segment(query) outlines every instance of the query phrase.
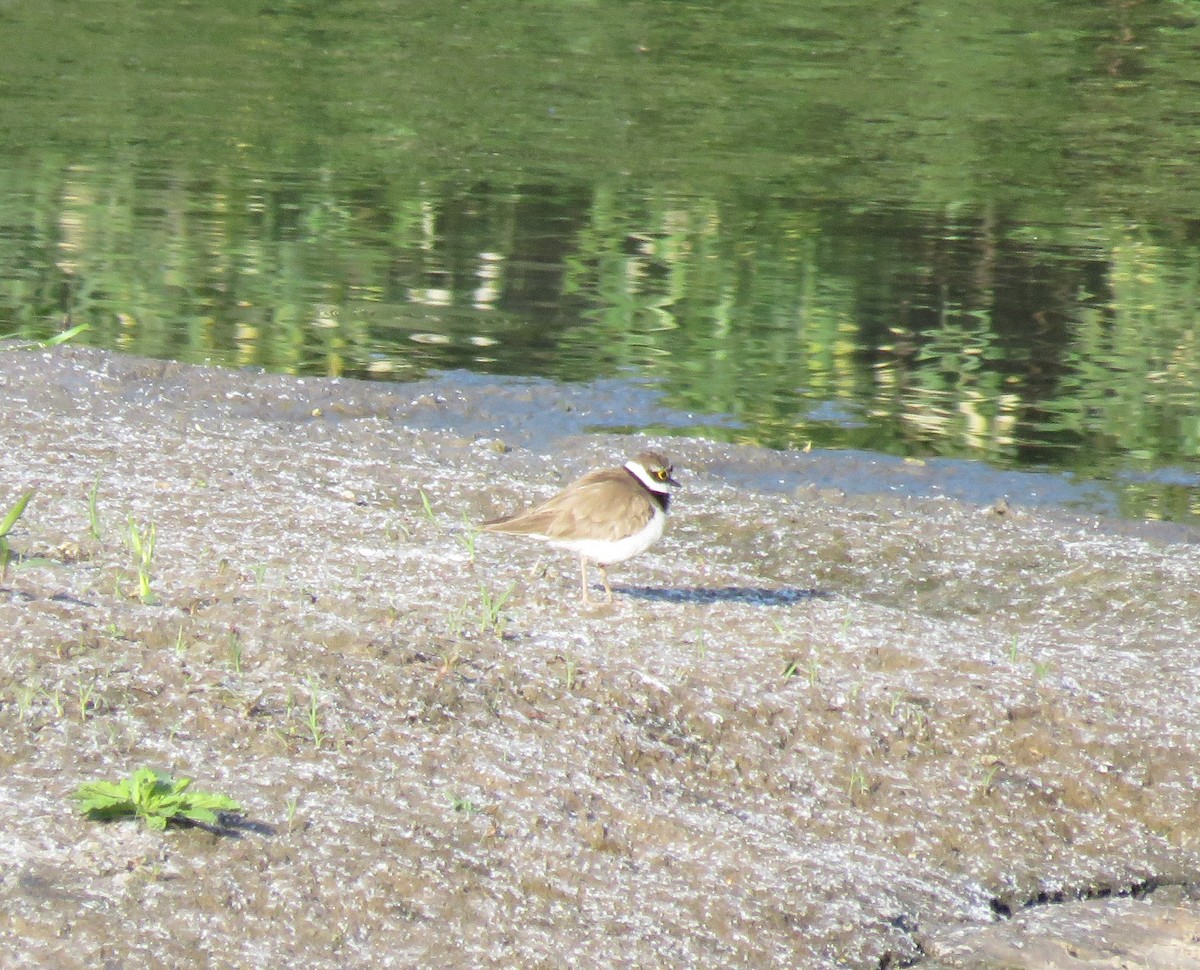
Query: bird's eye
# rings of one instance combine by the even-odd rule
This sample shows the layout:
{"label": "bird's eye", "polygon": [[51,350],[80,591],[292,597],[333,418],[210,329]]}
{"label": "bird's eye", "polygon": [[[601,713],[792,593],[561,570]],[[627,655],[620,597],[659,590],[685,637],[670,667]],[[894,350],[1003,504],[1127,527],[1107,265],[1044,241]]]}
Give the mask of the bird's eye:
{"label": "bird's eye", "polygon": [[668,476],[668,472],[664,470],[660,469],[655,472],[655,476],[658,480],[662,481],[666,480]]}

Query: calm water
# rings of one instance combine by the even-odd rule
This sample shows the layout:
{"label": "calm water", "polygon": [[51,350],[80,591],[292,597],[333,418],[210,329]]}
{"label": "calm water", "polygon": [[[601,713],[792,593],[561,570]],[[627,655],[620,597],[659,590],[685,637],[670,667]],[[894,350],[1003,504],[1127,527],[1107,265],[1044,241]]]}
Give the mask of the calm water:
{"label": "calm water", "polygon": [[779,447],[866,449],[897,456],[980,459],[998,468],[1066,470],[1110,485],[1126,515],[1200,519],[1200,3],[1018,3],[983,11],[977,4],[641,3],[272,3],[0,2],[0,333],[45,338],[70,322],[91,324],[82,341],[154,356],[398,381],[449,368],[573,381],[629,377],[690,419],[669,429]]}

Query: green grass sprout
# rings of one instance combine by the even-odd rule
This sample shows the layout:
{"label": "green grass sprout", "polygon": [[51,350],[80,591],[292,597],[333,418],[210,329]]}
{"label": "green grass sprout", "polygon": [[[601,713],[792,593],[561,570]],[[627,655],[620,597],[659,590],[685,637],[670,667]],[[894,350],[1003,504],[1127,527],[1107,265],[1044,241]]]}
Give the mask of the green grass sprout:
{"label": "green grass sprout", "polygon": [[[23,343],[15,343],[4,348],[9,351],[25,351],[37,349],[47,349],[58,346],[71,340],[80,334],[90,329],[90,324],[84,323],[77,325],[44,340],[36,340]],[[63,322],[70,322],[68,318]]]}
{"label": "green grass sprout", "polygon": [[481,583],[479,587],[480,594],[479,629],[481,634],[489,630],[497,637],[501,637],[507,625],[507,617],[503,611],[505,606],[515,590],[516,582],[509,585],[503,592],[497,594]]}
{"label": "green grass sprout", "polygon": [[62,718],[65,710],[63,698],[60,690],[56,688],[53,694],[52,694],[44,688],[40,688],[39,692],[53,707],[57,717]]}
{"label": "green grass sprout", "polygon": [[470,815],[474,815],[479,813],[481,809],[472,799],[465,797],[457,796],[451,793],[448,797],[451,809],[457,813],[464,813]]}
{"label": "green grass sprout", "polygon": [[77,687],[79,717],[80,723],[85,722],[89,708],[93,706],[92,698],[94,694],[96,683],[94,678],[91,683],[85,683],[84,679],[80,677]]}
{"label": "green grass sprout", "polygon": [[290,835],[294,826],[298,808],[298,797],[294,796],[287,799],[286,804],[286,813],[287,831]]}
{"label": "green grass sprout", "polygon": [[243,661],[244,647],[243,642],[240,637],[235,631],[229,634],[228,644],[231,667],[235,675],[241,676],[243,670]]}
{"label": "green grass sprout", "polygon": [[151,604],[155,599],[150,586],[151,576],[150,572],[156,544],[156,526],[153,522],[143,531],[131,514],[128,519],[128,544],[134,555],[134,565],[138,572],[139,590],[139,599],[145,604]]}
{"label": "green grass sprout", "polygon": [[71,340],[80,334],[90,329],[90,325],[86,323],[82,323],[70,328],[36,344],[36,346],[42,349],[46,349],[58,346]]}
{"label": "green grass sprout", "polygon": [[315,748],[320,748],[325,738],[321,723],[320,710],[320,681],[316,674],[308,676],[309,702],[306,719]]}
{"label": "green grass sprout", "polygon": [[436,527],[437,523],[436,516],[434,512],[431,500],[424,489],[418,489],[425,517],[430,523]]}
{"label": "green grass sprout", "polygon": [[476,548],[478,539],[481,533],[479,529],[475,527],[464,510],[462,514],[463,531],[456,534],[456,538],[465,550],[471,563],[476,563]]}
{"label": "green grass sprout", "polygon": [[11,509],[0,520],[0,580],[4,579],[7,575],[8,566],[11,560],[11,552],[7,538],[12,529],[23,514],[35,491],[31,489],[22,495]]}
{"label": "green grass sprout", "polygon": [[136,770],[129,778],[119,782],[99,781],[81,785],[73,795],[82,812],[94,820],[109,820],[128,817],[140,818],[152,830],[163,831],[171,821],[221,827],[220,812],[241,812],[241,806],[228,796],[190,790],[191,778],[171,779],[145,767]]}
{"label": "green grass sprout", "polygon": [[92,488],[89,493],[88,500],[89,531],[93,539],[98,540],[102,539],[102,529],[99,512],[98,501],[98,491],[101,475],[98,473]]}

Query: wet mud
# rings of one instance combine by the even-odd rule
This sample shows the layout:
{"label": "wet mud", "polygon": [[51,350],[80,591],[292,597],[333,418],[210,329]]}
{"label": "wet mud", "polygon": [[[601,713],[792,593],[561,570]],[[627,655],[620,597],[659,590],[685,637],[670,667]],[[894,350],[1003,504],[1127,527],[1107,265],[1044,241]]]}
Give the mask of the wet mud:
{"label": "wet mud", "polygon": [[[804,455],[817,485],[770,489],[748,485],[784,458],[700,440],[585,434],[564,425],[550,453],[525,438],[503,395],[569,413],[572,392],[472,386],[386,386],[190,367],[78,349],[0,352],[0,517],[29,488],[37,491],[8,539],[16,557],[0,587],[0,959],[4,966],[633,967],[1200,967],[1197,669],[1200,551],[1195,532],[1009,505],[839,489],[820,478],[821,454]],[[648,443],[669,452],[684,483],[663,541],[611,573],[617,602],[601,610],[580,608],[575,560],[505,537],[477,534],[474,523],[547,495],[588,468],[616,462]],[[93,822],[78,815],[69,796],[81,782],[122,776],[143,765],[189,777],[245,807],[224,831]],[[130,520],[157,535],[145,603],[128,537]]]}

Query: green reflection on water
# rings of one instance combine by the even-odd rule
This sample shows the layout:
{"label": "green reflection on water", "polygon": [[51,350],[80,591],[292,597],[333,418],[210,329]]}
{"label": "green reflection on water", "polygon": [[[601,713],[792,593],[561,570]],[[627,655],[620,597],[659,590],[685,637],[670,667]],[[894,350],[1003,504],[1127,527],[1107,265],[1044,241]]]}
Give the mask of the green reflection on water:
{"label": "green reflection on water", "polygon": [[[1200,244],[1200,154],[1195,3],[1108,7],[1027,2],[985,9],[959,2],[907,7],[712,3],[446,4],[381,2],[160,5],[24,3],[0,7],[0,157],[0,332],[44,338],[69,317],[92,325],[89,341],[139,354],[311,373],[402,379],[447,366],[575,380],[630,373],[655,378],[670,405],[698,414],[696,430],[779,447],[850,446],[901,454],[979,457],[1005,466],[1055,466],[1101,477],[1191,462],[1200,446],[1196,345]],[[1194,488],[1141,481],[1124,489],[1130,513],[1193,518]],[[735,430],[704,415],[734,415]]]}

